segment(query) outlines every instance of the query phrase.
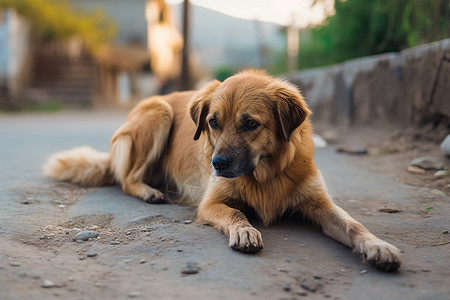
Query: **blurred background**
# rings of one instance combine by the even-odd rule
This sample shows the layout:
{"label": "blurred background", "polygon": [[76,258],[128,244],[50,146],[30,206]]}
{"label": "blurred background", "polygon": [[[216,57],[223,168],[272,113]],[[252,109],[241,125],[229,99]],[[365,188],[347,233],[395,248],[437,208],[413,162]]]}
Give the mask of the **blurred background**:
{"label": "blurred background", "polygon": [[264,68],[271,74],[288,76],[305,69],[337,64],[354,58],[397,51],[450,37],[450,0],[289,0],[189,0],[0,0],[0,110],[57,110],[63,107],[131,106],[144,97],[176,90],[195,89],[213,78],[223,80],[238,71],[247,68]]}

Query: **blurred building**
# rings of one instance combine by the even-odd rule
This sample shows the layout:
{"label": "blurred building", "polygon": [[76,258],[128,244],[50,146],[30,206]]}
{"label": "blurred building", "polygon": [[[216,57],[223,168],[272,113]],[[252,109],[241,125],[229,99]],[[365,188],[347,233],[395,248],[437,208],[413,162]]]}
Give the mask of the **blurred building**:
{"label": "blurred building", "polygon": [[[264,58],[260,48],[266,48],[270,58],[270,54],[279,51],[284,51],[286,43],[286,38],[281,32],[280,26],[272,23],[239,19],[199,6],[191,5],[191,47],[199,66],[209,69],[214,69],[219,66],[227,65],[236,68],[261,66],[264,62]],[[145,17],[145,8],[146,0],[73,0],[72,2],[85,8],[92,9],[96,7],[102,7],[118,24],[118,33],[115,43],[120,44],[139,44],[143,46],[147,46],[147,25]],[[175,22],[180,32],[182,21],[182,3],[172,5],[175,16]]]}
{"label": "blurred building", "polygon": [[0,102],[7,106],[10,106],[9,99],[17,97],[22,89],[29,81],[28,71],[30,70],[31,60],[31,37],[30,28],[27,22],[13,10],[10,9],[0,10]]}
{"label": "blurred building", "polygon": [[[69,40],[41,43],[33,39],[32,29],[27,22],[12,10],[5,10],[0,13],[0,95],[9,95],[9,99],[16,97],[29,98],[35,101],[59,101],[72,106],[89,106],[92,102],[110,104],[130,103],[160,92],[161,82],[152,71],[148,44],[148,25],[145,12],[147,0],[69,0],[73,5],[89,11],[100,8],[116,22],[118,30],[116,39],[109,45],[105,45],[94,57],[84,49],[80,40],[75,37]],[[256,21],[238,19],[203,7],[192,5],[190,12],[190,63],[193,77],[200,81],[209,80],[219,68],[227,68],[233,71],[249,67],[267,67],[270,63],[272,55],[285,49],[285,38],[278,25]],[[171,5],[174,15],[174,22],[179,32],[182,32],[182,3]]]}

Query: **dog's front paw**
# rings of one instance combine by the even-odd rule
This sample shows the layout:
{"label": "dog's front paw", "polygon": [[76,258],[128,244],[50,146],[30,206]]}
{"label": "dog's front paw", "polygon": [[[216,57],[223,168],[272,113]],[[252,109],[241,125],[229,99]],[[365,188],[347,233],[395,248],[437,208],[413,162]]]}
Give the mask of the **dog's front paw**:
{"label": "dog's front paw", "polygon": [[396,270],[400,267],[401,263],[401,255],[400,250],[396,247],[388,243],[378,239],[373,241],[366,242],[364,246],[364,250],[363,254],[365,258],[369,263],[382,270],[391,272]]}
{"label": "dog's front paw", "polygon": [[165,203],[165,198],[164,194],[160,191],[156,189],[150,187],[145,184],[142,184],[141,189],[139,194],[141,199],[148,203],[153,204],[158,204]]}
{"label": "dog's front paw", "polygon": [[261,233],[253,227],[249,226],[239,226],[229,231],[229,246],[235,250],[247,253],[255,253],[262,249],[263,249],[264,245],[262,239]]}

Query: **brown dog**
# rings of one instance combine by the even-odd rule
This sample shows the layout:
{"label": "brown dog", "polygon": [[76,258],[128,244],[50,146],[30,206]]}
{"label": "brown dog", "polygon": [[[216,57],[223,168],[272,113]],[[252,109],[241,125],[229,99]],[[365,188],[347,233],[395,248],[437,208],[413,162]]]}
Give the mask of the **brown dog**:
{"label": "brown dog", "polygon": [[313,161],[314,148],[308,107],[298,90],[284,81],[271,77],[260,71],[244,71],[222,82],[214,81],[198,92],[183,92],[153,97],[142,102],[134,108],[123,125],[117,130],[112,139],[110,153],[100,153],[88,147],[83,147],[57,153],[49,157],[44,167],[45,176],[89,186],[105,185],[117,182],[121,184],[124,192],[149,202],[158,202],[169,196],[168,192],[176,189],[179,202],[186,202],[192,199],[192,191],[195,186],[200,193],[194,199],[198,209],[198,221],[212,225],[229,236],[229,245],[234,249],[249,253],[256,252],[264,247],[260,232],[251,225],[241,210],[246,207],[251,207],[266,226],[288,212],[298,212],[319,225],[324,233],[350,247],[378,268],[388,271],[396,270],[401,264],[400,252],[397,248],[379,239],[332,202],[324,185],[322,178]]}

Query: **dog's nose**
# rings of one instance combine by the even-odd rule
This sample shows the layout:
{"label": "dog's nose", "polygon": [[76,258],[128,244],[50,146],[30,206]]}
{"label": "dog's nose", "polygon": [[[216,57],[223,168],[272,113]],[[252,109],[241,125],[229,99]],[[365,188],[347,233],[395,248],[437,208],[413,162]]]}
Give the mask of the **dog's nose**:
{"label": "dog's nose", "polygon": [[212,164],[215,169],[219,171],[223,171],[228,169],[230,164],[229,161],[228,157],[224,156],[218,156],[213,159]]}

